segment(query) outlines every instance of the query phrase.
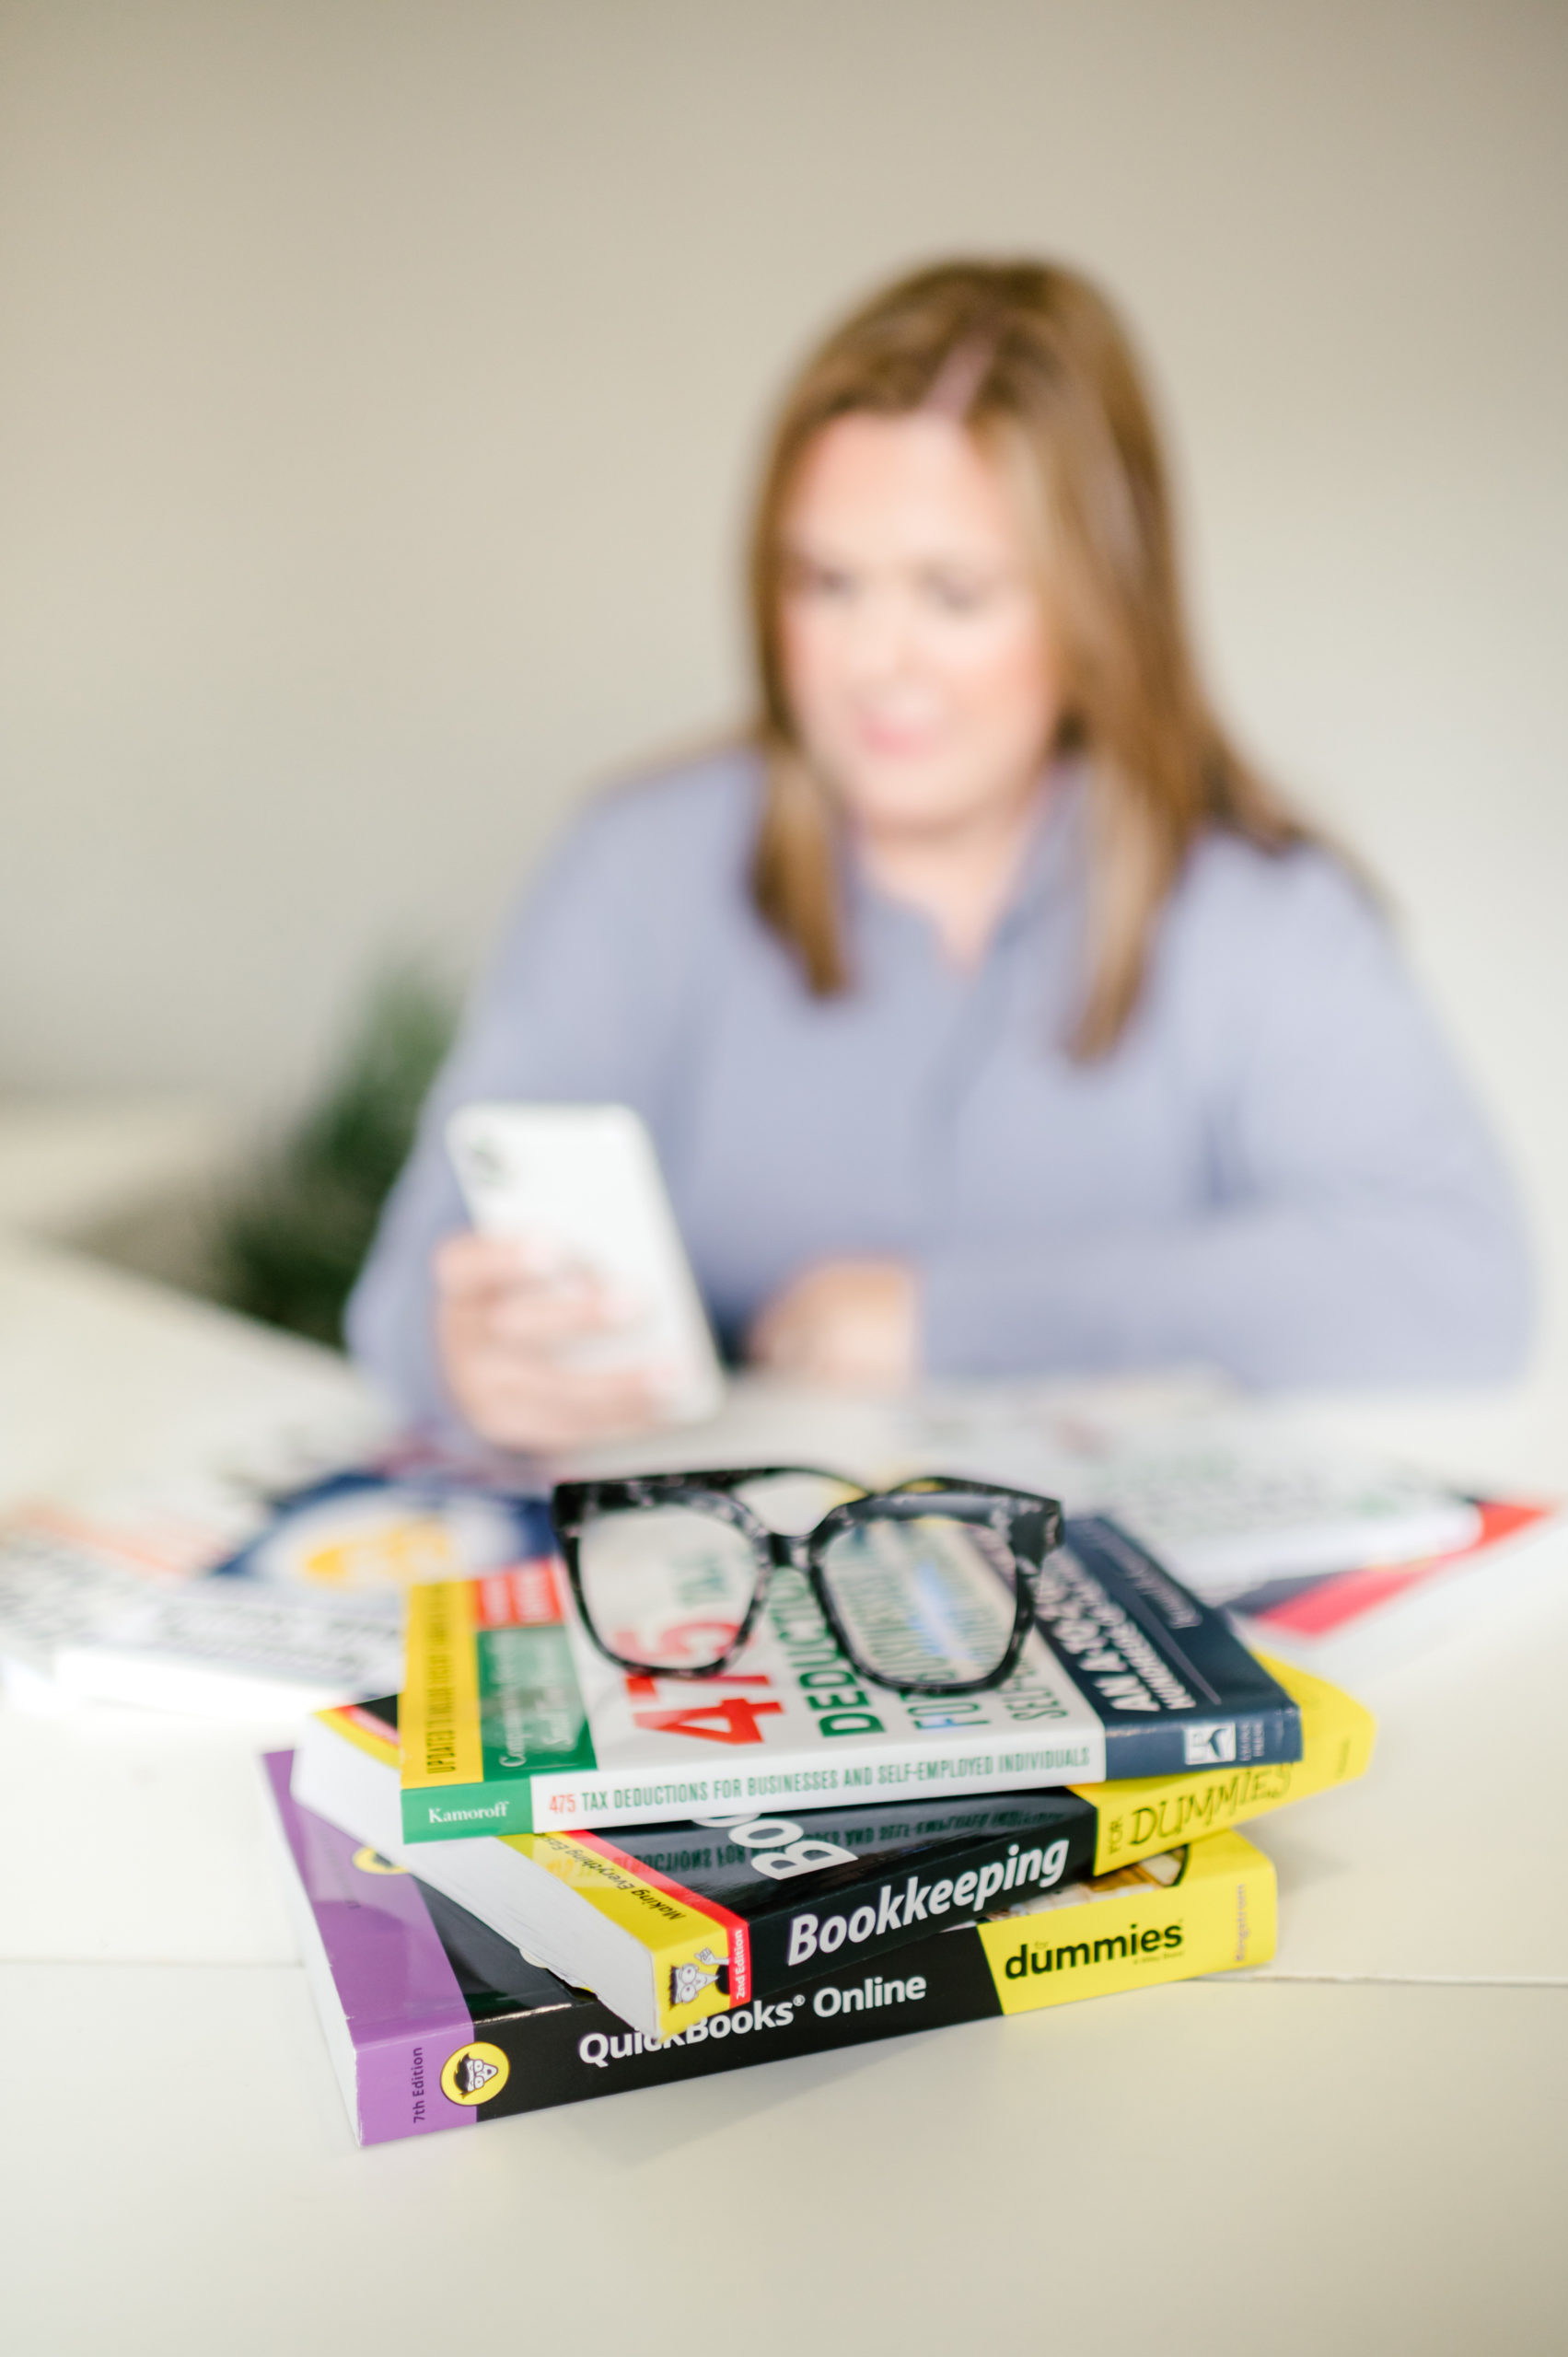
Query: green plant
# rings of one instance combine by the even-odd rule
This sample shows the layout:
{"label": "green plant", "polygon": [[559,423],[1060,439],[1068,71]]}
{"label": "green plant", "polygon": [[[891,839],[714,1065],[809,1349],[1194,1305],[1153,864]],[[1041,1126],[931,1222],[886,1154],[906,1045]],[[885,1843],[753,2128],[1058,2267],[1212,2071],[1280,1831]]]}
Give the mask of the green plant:
{"label": "green plant", "polygon": [[404,964],[378,978],[324,1092],[216,1217],[213,1255],[219,1298],[253,1317],[325,1342],[339,1344],[344,1304],[370,1244],[380,1210],[411,1146],[423,1100],[452,1036],[456,1011],[451,994],[423,970]]}

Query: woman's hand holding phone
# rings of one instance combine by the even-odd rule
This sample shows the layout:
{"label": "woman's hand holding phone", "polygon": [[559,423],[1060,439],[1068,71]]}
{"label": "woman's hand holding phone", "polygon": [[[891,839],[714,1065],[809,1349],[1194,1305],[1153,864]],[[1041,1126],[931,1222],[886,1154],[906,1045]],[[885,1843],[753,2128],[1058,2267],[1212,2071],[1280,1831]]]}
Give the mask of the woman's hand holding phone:
{"label": "woman's hand holding phone", "polygon": [[919,1360],[918,1296],[914,1271],[900,1261],[875,1260],[850,1260],[819,1264],[801,1272],[772,1299],[754,1321],[747,1341],[751,1364],[796,1379],[843,1388],[887,1392],[904,1389],[915,1377]]}
{"label": "woman's hand holding phone", "polygon": [[615,1434],[650,1428],[666,1419],[668,1371],[657,1365],[596,1367],[572,1364],[573,1347],[640,1322],[644,1306],[580,1268],[573,1268],[540,1240],[464,1232],[445,1238],[435,1257],[436,1335],[442,1368],[454,1402],[477,1434],[496,1446],[527,1453],[552,1452]]}

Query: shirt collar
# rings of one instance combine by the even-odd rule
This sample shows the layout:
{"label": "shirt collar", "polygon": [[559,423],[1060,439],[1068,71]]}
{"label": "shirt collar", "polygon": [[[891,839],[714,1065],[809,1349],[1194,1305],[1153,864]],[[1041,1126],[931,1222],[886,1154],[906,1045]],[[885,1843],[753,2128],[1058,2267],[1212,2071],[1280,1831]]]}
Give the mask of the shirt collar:
{"label": "shirt collar", "polygon": [[1077,755],[1055,762],[1043,781],[1040,806],[1026,854],[997,925],[995,937],[1040,916],[1051,904],[1074,892],[1081,883],[1086,863],[1088,803],[1087,764]]}
{"label": "shirt collar", "polygon": [[[1069,755],[1054,762],[1042,778],[1039,809],[1023,860],[987,949],[987,957],[1010,937],[1037,924],[1051,909],[1074,894],[1083,877],[1087,812],[1087,769],[1082,755]],[[936,951],[934,922],[919,910],[883,893],[866,876],[858,859],[846,860],[843,879],[846,912],[855,933],[868,926],[915,935]]]}

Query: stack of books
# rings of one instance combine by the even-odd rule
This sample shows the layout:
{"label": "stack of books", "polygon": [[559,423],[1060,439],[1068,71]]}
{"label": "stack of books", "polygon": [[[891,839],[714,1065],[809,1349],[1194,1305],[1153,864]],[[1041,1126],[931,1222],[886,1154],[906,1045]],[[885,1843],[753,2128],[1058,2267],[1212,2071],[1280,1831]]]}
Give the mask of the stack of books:
{"label": "stack of books", "polygon": [[266,1768],[281,1854],[321,2017],[355,2131],[364,2142],[463,2128],[584,2097],[1264,1963],[1274,1951],[1276,1891],[1271,1862],[1236,1829],[1265,1811],[1360,1775],[1371,1756],[1370,1714],[1315,1675],[1248,1650],[1223,1614],[1202,1604],[1109,1521],[1072,1520],[1026,1666],[993,1691],[938,1701],[857,1686],[802,1576],[777,1572],[761,1628],[730,1675],[696,1682],[618,1671],[581,1634],[542,1510],[533,1509],[529,1553],[502,1569],[411,1588],[403,1694],[321,1711]]}

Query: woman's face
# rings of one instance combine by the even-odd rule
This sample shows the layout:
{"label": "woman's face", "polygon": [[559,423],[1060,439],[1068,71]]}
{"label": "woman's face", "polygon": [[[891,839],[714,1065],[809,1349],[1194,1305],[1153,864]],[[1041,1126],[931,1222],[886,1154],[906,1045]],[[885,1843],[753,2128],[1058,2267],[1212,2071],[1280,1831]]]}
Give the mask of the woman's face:
{"label": "woman's face", "polygon": [[1033,789],[1062,715],[1061,670],[1022,517],[999,470],[961,426],[939,414],[852,414],[830,424],[807,448],[784,508],[782,641],[786,693],[807,753],[863,829],[872,836],[938,832],[1016,805]]}

